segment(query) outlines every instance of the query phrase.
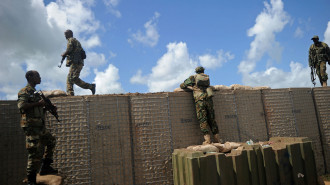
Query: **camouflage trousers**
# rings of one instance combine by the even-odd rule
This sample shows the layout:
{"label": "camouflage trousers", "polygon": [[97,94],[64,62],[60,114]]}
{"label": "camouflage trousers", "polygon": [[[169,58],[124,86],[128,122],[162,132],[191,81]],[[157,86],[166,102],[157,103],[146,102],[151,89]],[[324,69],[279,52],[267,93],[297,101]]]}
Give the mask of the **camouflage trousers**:
{"label": "camouflage trousers", "polygon": [[322,61],[320,62],[315,65],[316,72],[319,78],[319,79],[322,87],[322,83],[324,82],[327,82],[328,78],[328,74],[326,72],[326,62],[324,61]]}
{"label": "camouflage trousers", "polygon": [[66,90],[68,95],[74,95],[73,85],[75,84],[84,89],[90,89],[92,88],[92,84],[87,83],[79,78],[81,70],[82,70],[83,66],[83,64],[79,63],[77,64],[72,64],[70,67],[69,72],[67,78],[67,90]]}
{"label": "camouflage trousers", "polygon": [[195,103],[196,108],[197,118],[200,124],[201,131],[205,134],[208,134],[209,132],[209,127],[213,134],[217,134],[219,132],[217,124],[215,120],[215,116],[213,107],[213,103],[212,99],[208,98],[200,100],[199,100],[196,102]]}
{"label": "camouflage trousers", "polygon": [[44,158],[53,159],[53,155],[56,143],[56,139],[51,134],[51,133],[46,130],[44,126],[40,127],[22,127],[24,132],[26,136],[26,148],[28,153],[27,174],[27,175],[31,174],[36,173],[39,171],[41,164],[41,159]]}

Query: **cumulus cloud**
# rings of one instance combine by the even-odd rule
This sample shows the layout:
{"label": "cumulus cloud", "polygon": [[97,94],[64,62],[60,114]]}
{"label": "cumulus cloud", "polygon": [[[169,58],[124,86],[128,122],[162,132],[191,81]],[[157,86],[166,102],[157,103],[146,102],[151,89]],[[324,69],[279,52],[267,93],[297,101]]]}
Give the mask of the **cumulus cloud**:
{"label": "cumulus cloud", "polygon": [[122,17],[121,16],[121,15],[120,11],[115,8],[118,6],[118,5],[120,1],[118,0],[103,0],[104,3],[108,9],[109,12],[114,15],[118,18]]}
{"label": "cumulus cloud", "polygon": [[300,27],[299,27],[295,30],[294,37],[299,38],[303,38],[304,34],[304,33]]}
{"label": "cumulus cloud", "polygon": [[[152,72],[147,75],[143,75],[142,70],[138,70],[136,74],[129,81],[134,84],[143,84],[148,86],[148,91],[152,92],[171,91],[179,86],[185,79],[194,74],[195,68],[198,66],[199,62],[194,60],[195,57],[191,57],[188,51],[186,43],[182,42],[178,43],[174,42],[167,45],[167,52],[158,60],[156,65],[152,68]],[[232,59],[234,56],[229,53],[231,52],[226,52],[219,50],[215,56],[209,54],[197,57],[200,61],[201,65],[207,68],[213,69],[221,66],[225,62]]]}
{"label": "cumulus cloud", "polygon": [[249,37],[255,37],[255,39],[251,42],[249,51],[247,53],[246,59],[241,62],[238,68],[240,73],[243,73],[243,75],[247,75],[255,69],[256,64],[266,53],[273,59],[279,61],[281,58],[282,48],[279,43],[275,39],[275,33],[281,32],[290,19],[286,12],[283,10],[284,6],[282,0],[271,0],[270,3],[264,2],[265,8],[256,18],[256,23],[253,27],[249,29],[247,33]]}
{"label": "cumulus cloud", "polygon": [[[249,75],[246,75],[243,81],[244,84],[250,86],[269,86],[273,88],[278,88],[301,87],[312,87],[313,85],[310,79],[310,69],[309,67],[305,67],[300,63],[291,61],[290,66],[290,71],[286,72],[281,69],[279,69],[275,67],[271,67],[267,69],[264,71],[258,72],[254,72]],[[318,80],[314,81],[318,84],[319,84]]]}
{"label": "cumulus cloud", "polygon": [[215,69],[216,67],[220,67],[225,63],[234,58],[234,55],[229,52],[224,52],[223,50],[219,50],[217,53],[217,56],[214,56],[210,54],[207,54],[200,56],[199,57],[200,64],[204,67],[210,69]]}
{"label": "cumulus cloud", "polygon": [[132,77],[131,76],[130,83],[135,84],[147,84],[148,77],[146,76],[142,76],[142,70],[139,69],[136,74]]}
{"label": "cumulus cloud", "polygon": [[329,46],[330,44],[330,20],[327,25],[326,32],[325,30],[324,36],[325,40],[323,41],[326,42]]}
{"label": "cumulus cloud", "polygon": [[[60,0],[49,3],[46,7],[42,0],[28,0],[24,1],[18,0],[2,0],[0,3],[0,43],[0,58],[5,59],[0,64],[0,99],[16,99],[18,90],[26,85],[25,72],[28,70],[38,70],[42,79],[42,83],[36,87],[43,90],[58,89],[65,90],[66,76],[68,72],[68,68],[64,67],[60,68],[57,67],[61,59],[60,54],[65,50],[66,42],[63,32],[67,29],[73,30],[75,36],[80,40],[87,52],[88,58],[85,62],[85,67],[82,73],[83,78],[90,75],[90,67],[95,67],[106,64],[106,60],[104,54],[89,52],[88,49],[102,44],[96,32],[99,28],[99,21],[95,19],[94,15],[91,9],[92,1],[72,0]],[[97,57],[93,62],[90,56]]]}
{"label": "cumulus cloud", "polygon": [[167,51],[157,62],[156,66],[153,67],[151,74],[144,76],[138,71],[136,75],[131,78],[131,83],[142,83],[147,84],[149,92],[171,91],[174,89],[188,77],[193,74],[195,66],[197,68],[197,63],[190,58],[188,50],[186,43],[180,42],[178,43],[169,43],[167,46]]}
{"label": "cumulus cloud", "polygon": [[97,83],[96,93],[99,94],[105,94],[120,93],[124,93],[124,91],[120,83],[118,82],[119,78],[119,70],[114,65],[110,64],[109,64],[108,68],[103,72],[99,72],[96,68],[94,71],[94,73],[96,74],[95,81],[96,85]]}
{"label": "cumulus cloud", "polygon": [[133,42],[133,40],[139,43],[141,43],[148,46],[153,47],[156,45],[157,45],[159,37],[159,32],[158,34],[157,27],[158,19],[160,16],[161,15],[157,12],[155,12],[154,16],[148,21],[144,24],[145,31],[144,33],[140,31],[140,30],[135,33],[134,33],[131,35],[132,39],[128,39],[128,42],[132,44]]}

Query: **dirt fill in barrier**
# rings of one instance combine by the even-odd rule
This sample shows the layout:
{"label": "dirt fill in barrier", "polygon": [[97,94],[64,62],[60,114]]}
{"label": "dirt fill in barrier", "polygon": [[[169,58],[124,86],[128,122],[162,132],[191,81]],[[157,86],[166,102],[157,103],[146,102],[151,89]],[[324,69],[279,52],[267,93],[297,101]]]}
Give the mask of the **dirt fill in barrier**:
{"label": "dirt fill in barrier", "polygon": [[88,113],[86,107],[86,103],[83,96],[74,96],[76,97],[60,98],[55,98],[51,101],[57,106],[61,121],[59,124],[53,116],[48,113],[48,125],[46,126],[56,138],[56,146],[54,158],[54,167],[60,170],[58,171],[65,175],[64,182],[66,184],[91,184],[90,167],[90,126],[88,122]]}
{"label": "dirt fill in barrier", "polygon": [[160,93],[156,94],[145,94],[131,96],[131,109],[134,155],[135,184],[141,184],[160,185],[171,184],[172,178],[171,154],[173,150],[171,125],[169,117],[169,99],[167,93]]}
{"label": "dirt fill in barrier", "polygon": [[0,168],[1,172],[0,179],[0,184],[8,185],[13,184],[21,184],[26,175],[27,156],[27,152],[25,146],[25,136],[21,127],[20,126],[20,114],[17,105],[17,101],[0,101],[0,127],[1,125],[0,134]]}
{"label": "dirt fill in barrier", "polygon": [[87,96],[86,101],[88,111],[90,127],[91,173],[92,183],[100,185],[113,184],[130,185],[134,184],[133,181],[131,142],[130,128],[129,109],[129,96],[115,96]]}
{"label": "dirt fill in barrier", "polygon": [[180,148],[192,145],[197,145],[202,144],[203,140],[203,134],[200,129],[199,123],[196,116],[196,111],[193,97],[191,92],[182,92],[178,93],[169,93],[169,101],[170,121],[172,126],[173,148]]}
{"label": "dirt fill in barrier", "polygon": [[322,138],[322,141],[325,159],[325,164],[327,168],[327,173],[330,173],[330,87],[324,87],[320,88],[313,88],[316,107],[318,113],[319,123],[319,127]]}
{"label": "dirt fill in barrier", "polygon": [[225,141],[236,141],[234,142],[251,140],[255,141],[264,140],[268,139],[267,130],[265,119],[261,94],[261,90],[247,90],[249,91],[241,90],[223,90],[221,91],[217,91],[213,99],[216,118],[217,124],[218,124],[220,137]]}
{"label": "dirt fill in barrier", "polygon": [[320,138],[318,130],[318,124],[316,115],[314,107],[313,99],[311,89],[307,88],[292,88],[290,89],[279,89],[263,90],[263,96],[264,100],[265,110],[269,131],[271,137],[309,137],[313,142],[314,151],[316,155],[315,159],[316,161],[317,170],[320,174],[324,172],[324,159],[322,154],[322,150],[320,142]]}

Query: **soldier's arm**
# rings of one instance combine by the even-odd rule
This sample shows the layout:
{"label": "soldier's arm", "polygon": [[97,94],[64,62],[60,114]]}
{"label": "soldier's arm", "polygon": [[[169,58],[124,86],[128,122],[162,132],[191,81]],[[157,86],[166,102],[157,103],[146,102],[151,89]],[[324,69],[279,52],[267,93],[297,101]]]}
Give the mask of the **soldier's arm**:
{"label": "soldier's arm", "polygon": [[194,76],[190,76],[190,77],[186,79],[183,83],[180,84],[180,88],[182,89],[186,89],[189,88],[190,89],[194,86],[195,82]]}
{"label": "soldier's arm", "polygon": [[29,95],[27,93],[23,92],[19,92],[18,97],[18,101],[17,99],[18,104],[18,108],[21,110],[27,110],[34,107],[39,106],[44,106],[45,104],[43,100],[41,100],[38,102],[33,102],[29,103],[28,101],[28,97]]}
{"label": "soldier's arm", "polygon": [[67,55],[71,53],[72,51],[73,53],[73,47],[74,49],[72,39],[69,39],[67,45],[67,49],[66,50],[62,55],[62,57]]}

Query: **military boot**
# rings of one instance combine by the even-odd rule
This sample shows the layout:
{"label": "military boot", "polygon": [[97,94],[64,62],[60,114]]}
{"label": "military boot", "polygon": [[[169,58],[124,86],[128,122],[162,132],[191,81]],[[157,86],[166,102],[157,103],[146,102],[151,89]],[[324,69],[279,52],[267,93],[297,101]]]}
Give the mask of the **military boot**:
{"label": "military boot", "polygon": [[44,158],[46,159],[42,159],[42,163],[41,168],[39,173],[41,174],[39,175],[47,175],[52,174],[54,175],[58,173],[58,171],[54,169],[49,165],[54,162],[53,161],[52,159]]}
{"label": "military boot", "polygon": [[215,134],[214,137],[216,141],[216,142],[221,143],[222,143],[222,139],[221,139],[219,134]]}
{"label": "military boot", "polygon": [[211,139],[210,134],[205,134],[204,136],[205,142],[204,140],[203,145],[210,144],[211,144]]}
{"label": "military boot", "polygon": [[327,82],[326,81],[322,83],[323,88],[324,87],[327,87]]}
{"label": "military boot", "polygon": [[27,184],[30,185],[36,185],[37,184],[36,181],[36,173],[29,173],[31,174],[27,175],[27,181],[28,179]]}
{"label": "military boot", "polygon": [[93,95],[95,94],[96,88],[96,84],[92,84],[92,86],[90,90],[91,90]]}

